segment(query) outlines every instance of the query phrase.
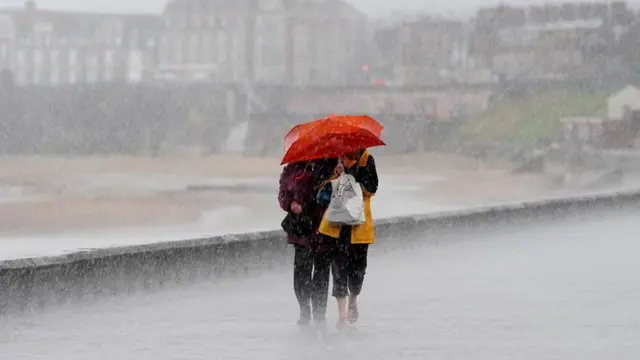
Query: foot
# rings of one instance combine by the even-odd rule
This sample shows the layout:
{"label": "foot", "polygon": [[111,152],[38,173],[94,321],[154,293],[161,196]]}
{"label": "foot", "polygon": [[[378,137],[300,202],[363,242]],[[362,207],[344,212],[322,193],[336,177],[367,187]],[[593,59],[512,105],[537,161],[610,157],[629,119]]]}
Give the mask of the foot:
{"label": "foot", "polygon": [[326,322],[326,315],[322,314],[318,315],[319,314],[314,314],[313,317],[313,321],[317,324],[325,324]]}
{"label": "foot", "polygon": [[327,327],[326,322],[324,319],[322,320],[315,319],[314,322],[315,329],[321,332],[323,332],[327,331]]}
{"label": "foot", "polygon": [[352,324],[356,323],[359,317],[358,306],[354,303],[355,304],[350,304],[348,310],[347,319],[350,324]]}
{"label": "foot", "polygon": [[300,326],[309,326],[311,321],[310,317],[300,316],[299,320],[297,321],[297,325]]}
{"label": "foot", "polygon": [[300,326],[307,326],[309,325],[311,321],[311,317],[310,310],[305,309],[301,309],[299,319],[297,323]]}
{"label": "foot", "polygon": [[336,327],[339,330],[341,330],[345,328],[347,324],[347,317],[345,316],[343,317],[339,317]]}

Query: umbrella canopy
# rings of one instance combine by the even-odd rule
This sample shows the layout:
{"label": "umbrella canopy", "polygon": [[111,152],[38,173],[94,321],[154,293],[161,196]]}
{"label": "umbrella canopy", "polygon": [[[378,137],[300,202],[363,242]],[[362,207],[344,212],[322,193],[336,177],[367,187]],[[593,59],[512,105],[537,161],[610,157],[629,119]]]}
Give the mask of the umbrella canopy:
{"label": "umbrella canopy", "polygon": [[372,118],[366,115],[345,115],[333,116],[297,125],[286,134],[284,142],[285,148],[285,154],[281,164],[337,157],[360,149],[386,145],[380,138],[383,126]]}

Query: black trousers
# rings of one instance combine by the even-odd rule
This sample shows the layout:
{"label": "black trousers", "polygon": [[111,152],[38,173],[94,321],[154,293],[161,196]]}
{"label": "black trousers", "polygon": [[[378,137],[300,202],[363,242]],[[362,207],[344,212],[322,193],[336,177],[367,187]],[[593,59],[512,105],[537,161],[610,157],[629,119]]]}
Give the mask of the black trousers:
{"label": "black trousers", "polygon": [[333,253],[332,269],[333,275],[333,288],[332,295],[337,298],[346,297],[350,295],[358,296],[361,292],[367,267],[368,244],[351,244],[351,226],[342,226],[339,238]]}
{"label": "black trousers", "polygon": [[313,317],[315,321],[324,321],[326,316],[329,286],[331,263],[331,255],[329,251],[320,253],[316,252],[305,246],[295,245],[294,270],[294,289],[300,308],[301,316],[306,317]]}

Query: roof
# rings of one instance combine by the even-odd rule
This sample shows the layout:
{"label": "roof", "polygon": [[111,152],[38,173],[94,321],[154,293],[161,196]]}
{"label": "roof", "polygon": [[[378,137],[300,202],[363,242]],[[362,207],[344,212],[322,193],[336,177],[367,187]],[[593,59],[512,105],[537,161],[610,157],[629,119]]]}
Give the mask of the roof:
{"label": "roof", "polygon": [[[307,1],[294,1],[287,2],[279,11],[283,13],[287,12],[303,16],[341,18],[364,20],[367,18],[365,14],[346,1],[344,0],[330,0],[325,2]],[[260,10],[253,7],[258,5],[253,5],[251,0],[170,0],[165,7],[165,13],[186,14],[186,13],[229,12],[248,12]]]}
{"label": "roof", "polygon": [[164,13],[177,13],[182,14],[186,13],[222,11],[229,11],[248,10],[251,6],[251,0],[235,0],[231,1],[225,0],[169,0],[165,6]]}
{"label": "roof", "polygon": [[564,124],[573,124],[577,125],[584,124],[598,125],[606,122],[610,122],[610,119],[604,119],[601,117],[574,116],[568,116],[560,118],[560,122]]}
{"label": "roof", "polygon": [[345,17],[351,18],[354,19],[365,20],[369,17],[363,12],[359,10],[354,6],[352,4],[345,1],[341,0],[338,5],[339,9],[339,14]]}
{"label": "roof", "polygon": [[617,98],[622,98],[626,97],[631,94],[636,96],[639,97],[639,101],[640,99],[640,89],[632,85],[627,85],[621,90],[613,94],[609,97],[608,101],[619,99]]}
{"label": "roof", "polygon": [[51,26],[53,33],[57,36],[70,38],[85,37],[91,37],[100,27],[113,22],[122,22],[126,32],[132,29],[142,30],[141,33],[147,33],[151,31],[157,31],[161,25],[161,21],[158,16],[150,14],[109,14],[82,12],[68,12],[45,10],[38,10],[31,14],[23,10],[5,10],[4,15],[10,17],[15,26],[16,38],[28,36],[32,32],[34,22],[47,24]]}
{"label": "roof", "polygon": [[291,12],[304,16],[310,16],[318,18],[339,18],[355,20],[366,20],[367,16],[350,4],[343,0],[332,0],[334,1],[320,2],[294,2],[291,6]]}

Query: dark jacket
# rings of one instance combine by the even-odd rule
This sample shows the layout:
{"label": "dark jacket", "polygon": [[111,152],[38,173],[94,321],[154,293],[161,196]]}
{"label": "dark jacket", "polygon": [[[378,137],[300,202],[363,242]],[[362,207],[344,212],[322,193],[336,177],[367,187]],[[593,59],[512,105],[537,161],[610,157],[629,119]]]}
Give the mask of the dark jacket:
{"label": "dark jacket", "polygon": [[354,176],[355,180],[365,188],[363,189],[371,193],[376,193],[378,190],[379,181],[374,156],[369,155],[366,161],[365,167],[358,164],[349,168],[345,168],[345,173]]}
{"label": "dark jacket", "polygon": [[[305,164],[301,163],[289,164],[283,170],[280,177],[278,198],[281,209],[287,212],[291,212],[291,204],[295,201],[301,205],[305,214],[312,215],[314,232],[316,231],[326,210],[326,206],[321,205],[317,203],[316,198],[318,189],[317,187],[321,182],[330,177],[337,163],[337,159],[317,161],[316,169],[312,171]],[[323,240],[320,236],[314,235],[306,237],[301,237],[287,234],[287,242],[290,244],[308,246],[318,250],[328,249],[328,244],[323,244]]]}

